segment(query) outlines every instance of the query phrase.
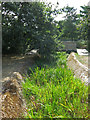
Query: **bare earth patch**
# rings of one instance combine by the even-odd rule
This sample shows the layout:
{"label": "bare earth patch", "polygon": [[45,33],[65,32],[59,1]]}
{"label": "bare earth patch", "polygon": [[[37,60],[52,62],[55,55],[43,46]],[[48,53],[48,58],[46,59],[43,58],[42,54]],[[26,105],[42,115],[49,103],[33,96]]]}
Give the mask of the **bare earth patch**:
{"label": "bare earth patch", "polygon": [[26,72],[27,71],[27,67],[28,69],[32,64],[33,66],[34,61],[33,63],[32,57],[28,56],[3,56],[2,59],[2,77],[3,81],[6,77],[10,77],[11,76],[13,72],[20,72],[22,74]]}

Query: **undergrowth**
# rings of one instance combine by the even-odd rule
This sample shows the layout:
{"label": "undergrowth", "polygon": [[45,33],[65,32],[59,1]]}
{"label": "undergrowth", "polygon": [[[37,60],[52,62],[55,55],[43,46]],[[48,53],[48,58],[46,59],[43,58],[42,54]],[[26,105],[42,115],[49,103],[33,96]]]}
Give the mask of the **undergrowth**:
{"label": "undergrowth", "polygon": [[88,87],[85,86],[79,79],[75,78],[74,77],[73,73],[67,67],[66,61],[66,57],[65,53],[59,53],[59,52],[53,57],[55,57],[55,61],[52,62],[55,64],[51,64],[47,65],[43,63],[43,66],[41,62],[41,67],[39,67],[35,66],[34,69],[30,69],[30,75],[27,75],[23,83],[22,82],[23,90],[23,94],[27,102],[27,116],[24,117],[29,118],[88,118],[88,107]]}

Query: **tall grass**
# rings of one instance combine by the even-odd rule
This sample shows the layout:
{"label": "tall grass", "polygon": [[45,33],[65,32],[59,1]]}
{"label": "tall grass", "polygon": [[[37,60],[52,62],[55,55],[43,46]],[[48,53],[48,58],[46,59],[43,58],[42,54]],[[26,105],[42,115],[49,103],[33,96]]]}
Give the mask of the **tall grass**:
{"label": "tall grass", "polygon": [[26,118],[88,118],[88,113],[87,109],[88,105],[87,101],[88,97],[88,89],[79,79],[75,78],[74,77],[72,71],[67,68],[66,61],[66,56],[62,53],[57,53],[56,57],[55,57],[57,61],[56,62],[55,66],[48,66],[44,68],[45,67],[38,68],[40,67],[36,67],[34,71],[32,70],[31,69],[31,74],[25,78],[25,82],[21,85],[23,85],[23,94],[26,99],[27,103],[27,114]]}

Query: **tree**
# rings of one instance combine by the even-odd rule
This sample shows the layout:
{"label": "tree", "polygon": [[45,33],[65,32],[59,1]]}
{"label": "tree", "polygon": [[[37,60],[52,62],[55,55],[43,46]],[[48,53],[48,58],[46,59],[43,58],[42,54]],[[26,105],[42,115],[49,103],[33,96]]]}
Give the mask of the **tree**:
{"label": "tree", "polygon": [[54,19],[52,16],[52,14],[56,14],[57,12],[56,10],[52,11],[52,5],[48,4],[48,5],[42,2],[33,2],[27,3],[29,2],[24,2],[20,3],[16,2],[14,3],[2,3],[3,11],[2,9],[3,27],[3,50],[6,54],[6,52],[19,53],[24,53],[28,50],[34,49],[38,48],[40,53],[44,56],[47,56],[54,52],[56,48],[56,40],[55,42],[56,36],[55,38],[56,32],[56,26],[54,20]]}
{"label": "tree", "polygon": [[20,50],[21,53],[22,49],[21,50],[22,46],[21,45],[23,36],[21,34],[23,30],[20,26],[21,26],[21,23],[17,21],[19,20],[15,18],[19,16],[19,12],[20,4],[18,3],[2,3],[2,31],[3,43],[2,41],[3,45],[2,43],[3,47],[2,45],[3,49],[3,53],[9,53],[13,52],[11,53],[16,53]]}
{"label": "tree", "polygon": [[62,13],[63,13],[67,14],[64,16],[65,20],[63,20],[62,27],[63,25],[61,32],[60,36],[61,34],[61,39],[68,40],[72,40],[70,41],[77,40],[77,34],[78,36],[77,31],[76,25],[77,19],[76,9],[73,8],[75,7],[71,7],[67,6],[61,9]]}
{"label": "tree", "polygon": [[87,12],[88,10],[88,50],[90,53],[90,1],[88,4]]}
{"label": "tree", "polygon": [[67,6],[63,8],[60,10],[66,14],[64,17],[66,20],[70,20],[74,23],[76,23],[77,16],[76,11],[77,10],[73,7],[71,7]]}
{"label": "tree", "polygon": [[87,40],[88,28],[88,18],[87,20],[88,16],[87,6],[81,6],[82,10],[80,10],[80,27],[81,37],[80,35],[81,39]]}
{"label": "tree", "polygon": [[88,41],[87,43],[88,37],[88,8],[87,10],[88,6],[81,6],[82,11],[81,9],[80,12],[80,14],[78,14],[78,20],[79,22],[77,23],[78,37],[79,41],[80,39],[81,45],[83,42],[83,46],[86,46],[83,48],[87,48],[87,45]]}

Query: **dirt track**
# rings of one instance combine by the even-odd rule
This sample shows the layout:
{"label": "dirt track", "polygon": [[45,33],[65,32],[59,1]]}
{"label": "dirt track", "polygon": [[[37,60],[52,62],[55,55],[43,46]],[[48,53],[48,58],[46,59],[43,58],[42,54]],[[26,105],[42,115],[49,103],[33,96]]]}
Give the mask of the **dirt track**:
{"label": "dirt track", "polygon": [[28,56],[3,56],[2,59],[2,79],[3,81],[6,77],[10,77],[11,76],[13,72],[20,72],[21,74],[25,73],[28,68],[32,65],[33,65],[34,61],[33,63],[32,57]]}

